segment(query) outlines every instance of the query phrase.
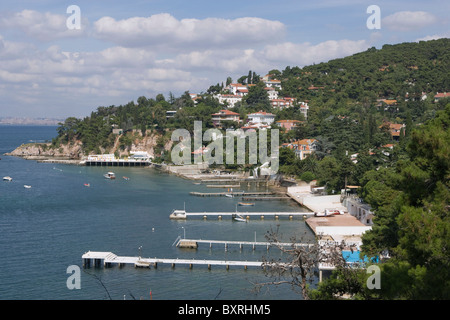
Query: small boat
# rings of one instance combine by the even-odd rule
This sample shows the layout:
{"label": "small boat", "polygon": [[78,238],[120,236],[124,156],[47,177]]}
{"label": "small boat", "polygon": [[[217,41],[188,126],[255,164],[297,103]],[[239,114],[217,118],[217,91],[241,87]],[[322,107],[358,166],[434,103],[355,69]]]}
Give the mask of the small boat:
{"label": "small boat", "polygon": [[225,194],[226,197],[233,198],[233,195],[231,194]]}
{"label": "small boat", "polygon": [[105,174],[104,173],[104,177],[107,179],[114,179],[116,178],[114,173],[113,172],[109,172]]}
{"label": "small boat", "polygon": [[245,218],[238,214],[233,214],[232,219],[234,220],[232,221],[243,222],[247,222],[247,220]]}
{"label": "small boat", "polygon": [[24,188],[30,189],[32,187],[29,185],[24,185]]}
{"label": "small boat", "polygon": [[130,180],[130,178],[125,176],[123,176],[123,179],[126,180]]}
{"label": "small boat", "polygon": [[90,187],[90,184],[89,183],[85,183],[84,186],[89,187]]}
{"label": "small boat", "polygon": [[8,182],[12,181],[12,178],[8,176],[4,176],[6,177],[3,177],[3,181],[8,181]]}
{"label": "small boat", "polygon": [[248,203],[242,202],[238,202],[238,205],[241,206],[253,206],[256,204],[254,203]]}
{"label": "small boat", "polygon": [[335,215],[342,215],[345,213],[341,210],[335,209],[326,209],[322,212],[316,212],[315,211],[314,216],[319,217],[331,217]]}
{"label": "small boat", "polygon": [[325,211],[327,214],[328,215],[342,215],[344,214],[343,210],[333,209],[325,209]]}
{"label": "small boat", "polygon": [[185,210],[181,210],[175,209],[175,211],[174,209],[170,215],[170,218],[173,219],[186,219],[186,212]]}

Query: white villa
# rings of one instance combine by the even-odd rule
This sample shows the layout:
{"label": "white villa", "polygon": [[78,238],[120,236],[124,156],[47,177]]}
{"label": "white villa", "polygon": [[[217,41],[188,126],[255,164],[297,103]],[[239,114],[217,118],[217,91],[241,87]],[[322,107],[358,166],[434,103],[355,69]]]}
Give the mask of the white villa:
{"label": "white villa", "polygon": [[214,95],[214,98],[218,99],[220,104],[227,104],[229,108],[233,108],[237,102],[241,102],[242,100],[242,96],[238,95],[230,94],[216,94],[218,95]]}
{"label": "white villa", "polygon": [[274,114],[261,111],[259,112],[258,112],[250,114],[247,116],[250,123],[254,124],[263,123],[269,125],[270,125],[274,122],[275,118],[275,114]]}

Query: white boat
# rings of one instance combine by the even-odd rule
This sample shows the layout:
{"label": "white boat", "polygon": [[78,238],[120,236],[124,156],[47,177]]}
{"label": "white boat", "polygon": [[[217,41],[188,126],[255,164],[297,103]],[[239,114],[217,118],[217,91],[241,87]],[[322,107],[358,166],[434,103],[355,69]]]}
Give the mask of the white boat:
{"label": "white boat", "polygon": [[8,182],[12,181],[12,178],[8,176],[4,176],[6,177],[3,177],[3,181],[8,181]]}
{"label": "white boat", "polygon": [[32,187],[29,185],[24,185],[24,188],[30,189]]}
{"label": "white boat", "polygon": [[225,194],[226,197],[233,198],[233,195],[231,194]]}
{"label": "white boat", "polygon": [[109,172],[105,174],[104,173],[104,177],[107,179],[115,179],[116,177],[115,178],[115,173],[113,172]]}
{"label": "white boat", "polygon": [[319,217],[331,217],[335,215],[342,215],[345,213],[341,210],[335,209],[326,209],[322,212],[316,212],[315,211],[314,216]]}
{"label": "white boat", "polygon": [[343,210],[335,209],[325,209],[325,213],[328,215],[342,215],[344,214]]}
{"label": "white boat", "polygon": [[238,205],[241,206],[253,206],[256,204],[254,203],[248,203],[242,202],[238,202]]}
{"label": "white boat", "polygon": [[245,218],[238,214],[233,214],[232,218],[234,221],[243,222],[247,222],[247,220]]}
{"label": "white boat", "polygon": [[170,218],[173,219],[186,219],[186,211],[184,210],[179,210],[175,209],[175,211],[174,209],[170,215]]}

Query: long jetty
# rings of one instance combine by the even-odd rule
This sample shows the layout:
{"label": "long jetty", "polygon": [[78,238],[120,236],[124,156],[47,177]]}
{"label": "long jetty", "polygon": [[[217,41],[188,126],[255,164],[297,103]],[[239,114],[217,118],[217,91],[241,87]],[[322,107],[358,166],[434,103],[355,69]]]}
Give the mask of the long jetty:
{"label": "long jetty", "polygon": [[256,196],[263,196],[274,195],[274,193],[272,192],[244,192],[240,191],[242,192],[224,192],[212,193],[194,192],[190,192],[190,195],[197,196],[205,197],[210,196],[210,197],[215,196],[225,196],[230,195],[234,197],[235,196],[247,196],[251,195]]}
{"label": "long jetty", "polygon": [[283,217],[287,217],[292,220],[295,217],[300,217],[304,218],[314,215],[314,212],[237,212],[239,211],[231,212],[187,212],[184,210],[174,210],[170,215],[170,219],[175,219],[181,220],[186,219],[189,217],[203,217],[203,219],[207,219],[208,216],[212,216],[222,219],[222,217],[232,217],[238,214],[248,220],[253,216],[258,216],[262,219],[267,216],[272,216],[276,219]]}
{"label": "long jetty", "polygon": [[251,246],[254,251],[256,246],[264,246],[268,250],[271,246],[275,246],[288,247],[288,246],[303,247],[313,246],[313,244],[307,243],[277,243],[265,242],[247,241],[243,241],[217,240],[195,239],[181,239],[181,238],[177,240],[176,246],[180,248],[198,248],[198,244],[208,244],[210,249],[214,245],[222,245],[226,251],[230,245],[238,246],[241,250],[245,246]]}
{"label": "long jetty", "polygon": [[238,261],[216,260],[182,259],[148,258],[125,256],[118,256],[111,252],[89,251],[82,255],[83,265],[84,268],[88,268],[92,266],[97,267],[111,267],[115,265],[121,267],[127,265],[134,265],[134,267],[156,268],[160,264],[170,264],[173,268],[177,265],[187,265],[191,268],[195,265],[200,265],[207,266],[209,270],[213,266],[225,266],[227,270],[232,266],[244,267],[245,270],[248,267],[262,267],[264,262],[256,261]]}

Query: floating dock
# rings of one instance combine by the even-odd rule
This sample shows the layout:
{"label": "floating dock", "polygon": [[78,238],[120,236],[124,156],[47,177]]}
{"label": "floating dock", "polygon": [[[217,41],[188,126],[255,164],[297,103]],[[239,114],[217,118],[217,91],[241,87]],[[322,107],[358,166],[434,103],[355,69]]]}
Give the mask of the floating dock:
{"label": "floating dock", "polygon": [[225,266],[227,270],[232,266],[248,268],[246,267],[262,267],[264,262],[256,261],[238,261],[216,260],[210,260],[180,259],[171,259],[149,258],[122,256],[118,256],[111,252],[105,252],[89,251],[82,255],[83,265],[84,268],[88,268],[92,266],[97,267],[111,267],[116,265],[120,267],[127,265],[134,265],[134,267],[156,268],[160,264],[170,264],[173,268],[177,265],[188,265],[190,269],[195,265],[200,265],[207,266],[209,270],[213,266]]}
{"label": "floating dock", "polygon": [[259,216],[262,220],[267,216],[272,216],[276,219],[283,217],[287,217],[292,220],[294,217],[298,217],[305,218],[309,216],[313,216],[315,212],[236,212],[238,211],[232,212],[187,212],[184,210],[174,210],[170,215],[170,219],[186,219],[189,217],[201,217],[206,220],[208,216],[213,216],[221,219],[224,217],[231,217],[238,214],[248,220],[252,217]]}

